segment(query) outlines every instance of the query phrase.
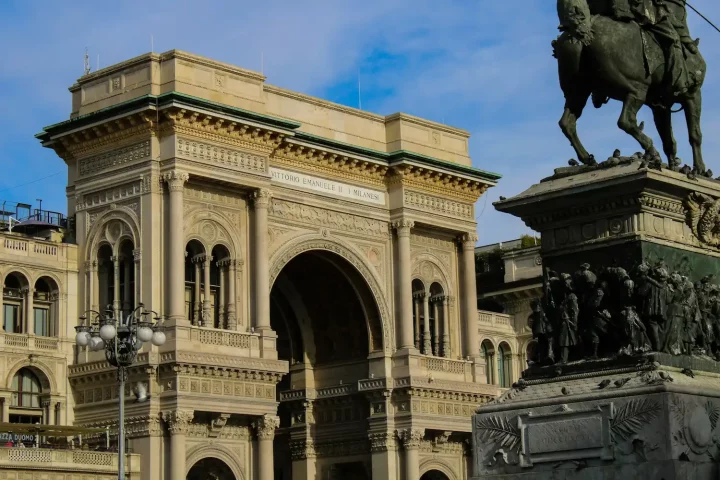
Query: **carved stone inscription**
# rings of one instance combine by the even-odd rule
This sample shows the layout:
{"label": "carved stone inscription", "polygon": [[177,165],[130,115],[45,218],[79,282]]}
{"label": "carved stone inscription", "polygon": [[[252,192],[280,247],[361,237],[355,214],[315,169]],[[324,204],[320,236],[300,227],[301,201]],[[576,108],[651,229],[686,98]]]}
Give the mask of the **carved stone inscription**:
{"label": "carved stone inscription", "polygon": [[532,467],[534,463],[545,462],[558,462],[583,459],[598,458],[611,461],[614,457],[611,435],[610,422],[613,416],[613,404],[604,404],[588,410],[574,411],[565,408],[557,412],[546,414],[524,414],[519,416],[518,421],[521,437],[520,465],[525,468]]}
{"label": "carved stone inscription", "polygon": [[557,421],[534,425],[528,429],[528,448],[531,453],[542,453],[593,448],[598,448],[602,447],[601,428],[601,418],[586,418],[582,419]]}

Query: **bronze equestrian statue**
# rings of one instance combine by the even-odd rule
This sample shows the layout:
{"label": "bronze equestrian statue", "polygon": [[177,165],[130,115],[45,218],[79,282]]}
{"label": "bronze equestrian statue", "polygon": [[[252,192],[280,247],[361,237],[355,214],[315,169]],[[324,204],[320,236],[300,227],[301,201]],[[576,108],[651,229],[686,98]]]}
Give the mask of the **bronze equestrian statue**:
{"label": "bronze equestrian statue", "polygon": [[623,102],[623,107],[617,126],[637,140],[644,149],[646,161],[652,166],[659,168],[662,162],[651,138],[643,132],[643,124],[638,125],[637,113],[644,104],[650,107],[670,168],[678,170],[681,162],[677,157],[677,146],[674,138],[671,118],[673,105],[678,104],[684,109],[692,149],[695,173],[706,173],[701,150],[702,136],[700,124],[702,103],[701,91],[706,71],[706,64],[688,30],[685,0],[557,0],[561,36],[553,42],[554,54],[558,61],[560,82],[565,98],[565,110],[559,125],[576,152],[579,161],[587,165],[597,164],[594,158],[583,146],[576,131],[576,125],[591,95],[595,107],[599,108],[611,98]]}

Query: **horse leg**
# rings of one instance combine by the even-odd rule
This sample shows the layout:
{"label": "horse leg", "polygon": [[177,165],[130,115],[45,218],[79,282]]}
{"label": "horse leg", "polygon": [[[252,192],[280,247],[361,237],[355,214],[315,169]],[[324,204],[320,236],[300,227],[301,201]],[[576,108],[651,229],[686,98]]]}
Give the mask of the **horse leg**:
{"label": "horse leg", "polygon": [[627,133],[637,140],[645,151],[645,156],[648,160],[657,161],[659,154],[653,145],[652,139],[643,133],[637,122],[637,113],[644,103],[643,101],[629,94],[623,103],[622,111],[618,123],[619,128]]}
{"label": "horse leg", "polygon": [[590,92],[571,94],[567,96],[564,112],[559,123],[561,129],[570,142],[577,155],[580,162],[587,165],[595,165],[596,163],[593,156],[587,152],[579,138],[576,129],[577,121],[581,116],[590,96]]}
{"label": "horse leg", "polygon": [[700,124],[702,107],[702,97],[701,92],[699,89],[696,94],[689,98],[684,103],[684,107],[690,142],[693,153],[694,169],[697,173],[704,174],[706,170],[702,154],[702,133]]}
{"label": "horse leg", "polygon": [[657,131],[662,141],[663,146],[663,150],[667,157],[670,169],[677,171],[680,166],[677,157],[677,145],[674,137],[672,125],[672,113],[670,109],[659,107],[652,107],[653,116]]}

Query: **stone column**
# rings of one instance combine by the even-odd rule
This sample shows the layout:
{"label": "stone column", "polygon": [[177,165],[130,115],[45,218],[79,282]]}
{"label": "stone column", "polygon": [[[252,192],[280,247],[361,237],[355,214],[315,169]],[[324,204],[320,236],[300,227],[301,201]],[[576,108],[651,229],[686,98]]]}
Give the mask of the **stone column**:
{"label": "stone column", "polygon": [[55,416],[54,421],[55,419],[55,425],[62,425],[61,413],[62,407],[62,402],[57,402],[55,405],[54,412]]}
{"label": "stone column", "polygon": [[440,349],[440,330],[439,323],[440,325],[438,302],[439,298],[435,297],[432,303],[433,310],[434,328],[434,336],[433,351],[435,356],[441,356]]}
{"label": "stone column", "polygon": [[229,296],[227,304],[227,328],[230,330],[237,330],[236,305],[237,294],[236,289],[236,282],[237,272],[236,268],[237,264],[237,260],[232,259],[228,261],[228,294]]}
{"label": "stone column", "polygon": [[271,415],[264,415],[254,422],[254,427],[256,428],[258,440],[258,480],[274,480],[274,470],[273,443],[275,431],[279,426],[279,418]]}
{"label": "stone column", "polygon": [[192,325],[200,325],[201,301],[201,265],[204,257],[201,255],[197,255],[191,260],[194,265],[193,302],[193,318]]}
{"label": "stone column", "polygon": [[206,253],[204,261],[204,291],[203,314],[200,324],[202,326],[213,326],[213,320],[211,317],[211,290],[210,281],[211,263],[214,258]]}
{"label": "stone column", "polygon": [[3,302],[4,294],[4,285],[5,277],[0,272],[0,330],[3,331],[5,330],[4,315],[4,306]]}
{"label": "stone column", "polygon": [[419,452],[420,445],[425,433],[424,429],[420,429],[410,428],[411,429],[400,430],[398,434],[403,443],[405,451],[405,480],[416,480],[420,479]]}
{"label": "stone column", "polygon": [[112,256],[111,260],[113,264],[113,307],[113,313],[115,318],[120,318],[121,305],[120,300],[120,256]]}
{"label": "stone column", "polygon": [[397,291],[398,297],[396,301],[400,322],[399,321],[400,333],[400,349],[413,349],[415,346],[413,337],[412,292],[410,236],[411,230],[414,226],[414,222],[407,220],[401,220],[393,223],[393,227],[397,231],[398,245],[398,273],[397,277],[398,285]]}
{"label": "stone column", "polygon": [[50,417],[50,407],[51,403],[49,399],[46,399],[41,401],[41,406],[43,413],[43,420],[42,424],[47,425],[51,425],[52,423]]}
{"label": "stone column", "polygon": [[423,353],[427,355],[432,355],[432,350],[430,324],[429,293],[425,292],[423,296]]}
{"label": "stone column", "polygon": [[227,267],[227,262],[223,261],[224,262],[218,262],[217,264],[219,272],[219,284],[218,301],[216,307],[218,311],[218,328],[226,328],[225,311],[225,296],[226,298],[225,291],[226,287],[225,276],[225,271]]}
{"label": "stone column", "polygon": [[135,304],[138,305],[142,303],[142,253],[140,249],[134,249],[133,252],[134,265],[135,277]]}
{"label": "stone column", "polygon": [[97,309],[95,303],[94,298],[95,284],[95,280],[97,269],[97,261],[89,261],[85,263],[86,273],[86,288],[87,302],[85,306],[85,310]]}
{"label": "stone column", "polygon": [[179,170],[172,170],[163,176],[168,185],[169,193],[169,212],[168,216],[169,231],[167,232],[169,252],[168,258],[167,281],[165,287],[165,296],[169,299],[167,307],[169,319],[176,324],[180,323],[187,324],[184,312],[184,285],[185,277],[184,272],[185,250],[184,225],[184,203],[183,199],[184,185],[189,179],[189,173]]}
{"label": "stone column", "polygon": [[186,480],[187,467],[186,466],[186,437],[188,433],[190,424],[194,415],[194,411],[177,410],[179,411],[166,411],[162,412],[163,419],[167,424],[170,435],[170,476],[168,480]]}
{"label": "stone column", "polygon": [[463,272],[462,284],[463,288],[463,300],[462,304],[463,316],[463,321],[465,325],[465,355],[472,358],[477,358],[479,355],[477,315],[477,297],[475,267],[475,245],[478,239],[477,235],[474,232],[463,234],[461,240]]}
{"label": "stone column", "polygon": [[123,301],[122,308],[124,312],[130,311],[135,307],[131,301],[131,286],[130,282],[131,274],[131,270],[133,265],[130,261],[130,259],[124,257],[123,260],[124,271],[125,281],[123,287]]}
{"label": "stone column", "polygon": [[369,432],[368,437],[370,444],[372,475],[371,473],[370,478],[380,480],[390,480],[395,479],[397,465],[396,460],[397,442],[394,432],[380,431],[382,432]]}
{"label": "stone column", "polygon": [[449,331],[449,297],[444,296],[442,300],[443,310],[442,316],[443,324],[443,333],[442,348],[443,356],[447,358],[451,356],[450,340]]}
{"label": "stone column", "polygon": [[269,261],[267,248],[268,238],[268,213],[271,197],[270,191],[265,189],[261,189],[254,192],[255,230],[254,229],[255,257],[255,316],[255,328],[262,330],[270,330],[270,299],[269,276]]}
{"label": "stone column", "polygon": [[25,325],[25,332],[29,334],[33,335],[35,334],[34,315],[34,296],[35,288],[28,288],[26,291],[26,302]]}
{"label": "stone column", "polygon": [[1,404],[2,409],[1,414],[1,421],[5,423],[9,423],[10,398],[8,397],[3,397],[0,399],[2,402],[2,406]]}
{"label": "stone column", "polygon": [[421,334],[420,311],[420,294],[413,294],[414,318],[414,336],[415,348],[419,350],[421,349]]}

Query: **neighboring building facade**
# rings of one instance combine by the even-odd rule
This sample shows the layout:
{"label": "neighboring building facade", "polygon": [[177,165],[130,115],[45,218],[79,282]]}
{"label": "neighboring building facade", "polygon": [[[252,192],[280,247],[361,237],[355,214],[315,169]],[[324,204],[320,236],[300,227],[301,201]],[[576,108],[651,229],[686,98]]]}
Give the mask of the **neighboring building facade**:
{"label": "neighboring building facade", "polygon": [[[485,357],[480,356],[475,271],[475,202],[499,177],[470,167],[467,132],[402,114],[383,117],[270,86],[260,74],[180,51],[138,57],[85,76],[72,86],[72,119],[46,128],[39,137],[45,147],[53,148],[69,167],[68,206],[77,246],[65,245],[76,272],[59,329],[67,336],[58,348],[66,362],[72,358],[72,327],[81,312],[110,307],[117,312],[128,312],[141,302],[165,318],[167,341],[163,347],[142,347],[127,388],[127,428],[131,450],[142,454],[143,479],[205,479],[210,472],[220,479],[466,479],[469,474],[470,416],[476,406],[497,396],[500,386],[486,383]],[[67,419],[79,425],[116,427],[117,390],[114,373],[100,353],[78,348],[69,372]],[[133,404],[130,389],[138,380],[149,384],[150,401]]]}
{"label": "neighboring building facade", "polygon": [[508,388],[519,379],[523,370],[527,368],[527,361],[533,359],[535,345],[528,322],[532,300],[542,296],[542,263],[538,241],[530,236],[522,239],[479,247],[475,248],[478,293],[479,319],[479,336],[481,357],[485,364],[486,383]]}

